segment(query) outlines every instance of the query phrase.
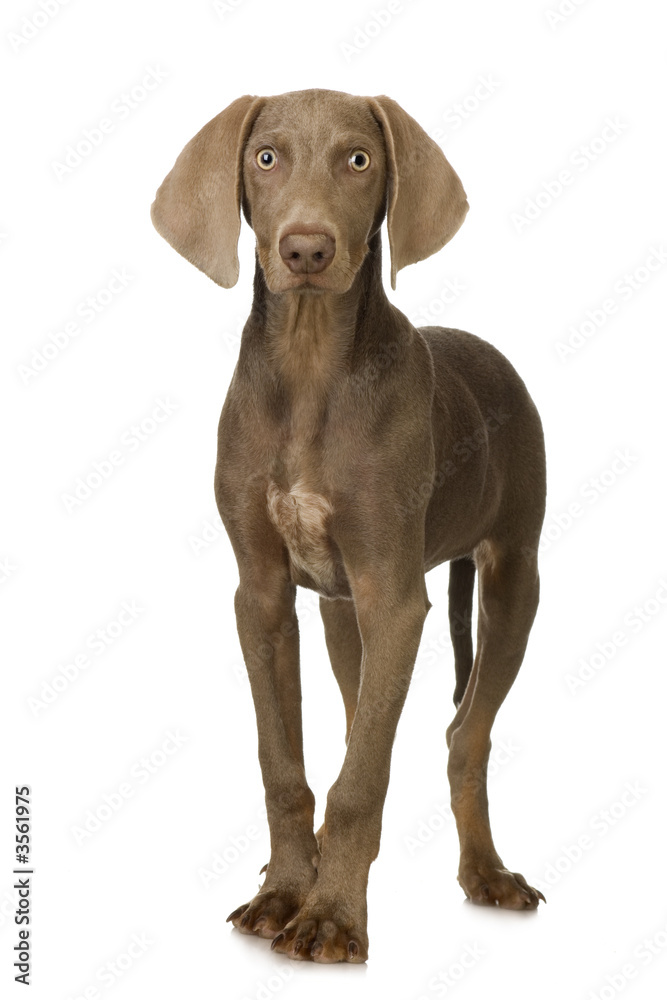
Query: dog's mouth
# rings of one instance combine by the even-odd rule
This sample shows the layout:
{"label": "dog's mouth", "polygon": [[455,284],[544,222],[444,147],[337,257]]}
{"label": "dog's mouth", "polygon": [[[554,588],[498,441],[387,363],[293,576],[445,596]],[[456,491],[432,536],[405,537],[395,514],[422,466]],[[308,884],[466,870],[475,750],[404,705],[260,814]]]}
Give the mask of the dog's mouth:
{"label": "dog's mouth", "polygon": [[321,277],[316,274],[308,274],[303,276],[295,276],[294,282],[289,285],[290,289],[301,291],[315,291],[334,290],[327,281],[327,277],[323,275]]}
{"label": "dog's mouth", "polygon": [[348,291],[354,279],[354,274],[349,277],[331,270],[321,274],[305,274],[301,275],[285,274],[278,268],[263,268],[267,286],[271,292],[276,293],[291,291],[307,293],[327,292],[342,293]]}
{"label": "dog's mouth", "polygon": [[259,259],[269,291],[275,294],[291,291],[308,294],[328,292],[341,295],[350,289],[368,250],[367,245],[358,253],[339,253],[331,265],[321,272],[308,272],[297,274],[290,271],[279,256],[264,248],[258,248]]}

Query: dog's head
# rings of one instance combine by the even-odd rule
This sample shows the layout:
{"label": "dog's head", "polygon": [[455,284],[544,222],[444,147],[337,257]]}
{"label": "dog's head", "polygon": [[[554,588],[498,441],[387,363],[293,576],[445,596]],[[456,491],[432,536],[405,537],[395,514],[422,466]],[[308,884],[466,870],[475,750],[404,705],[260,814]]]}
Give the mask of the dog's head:
{"label": "dog's head", "polygon": [[270,292],[315,288],[342,293],[349,288],[368,250],[368,242],[386,216],[391,256],[392,288],[397,271],[438,251],[458,230],[469,207],[461,182],[438,146],[402,108],[388,97],[365,98],[326,90],[304,90],[273,97],[242,96],[208,123],[185,147],[158,191],[150,213],[157,231],[179,252],[223,287],[233,287],[239,272],[237,251],[241,207],[256,236],[258,257]]}

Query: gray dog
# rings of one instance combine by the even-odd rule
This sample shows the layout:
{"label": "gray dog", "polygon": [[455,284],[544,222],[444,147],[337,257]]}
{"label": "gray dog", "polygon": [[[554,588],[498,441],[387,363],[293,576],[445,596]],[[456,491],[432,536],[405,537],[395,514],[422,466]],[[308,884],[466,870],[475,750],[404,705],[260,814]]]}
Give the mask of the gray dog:
{"label": "gray dog", "polygon": [[[272,947],[298,960],[365,962],[368,954],[366,891],[370,865],[378,853],[392,747],[428,608],[425,572],[450,560],[449,615],[456,665],[455,716],[447,731],[451,800],[460,839],[459,883],[472,902],[533,909],[543,896],[502,863],[490,834],[486,782],[492,723],[519,670],[538,603],[539,582],[536,555],[545,506],[545,446],[539,417],[520,377],[498,350],[467,332],[431,327],[417,329],[388,301],[381,282],[381,223],[387,217],[393,288],[397,271],[438,251],[458,230],[469,207],[460,180],[436,144],[398,104],[386,97],[366,98],[324,90],[310,90],[269,97],[242,96],[206,125],[185,147],[157,193],[151,219],[172,247],[225,288],[236,284],[241,208],[256,237],[255,296],[221,418],[215,484],[217,504],[237,558],[240,580],[235,599],[238,629],[255,706],[271,843],[270,859],[261,891],[228,917],[240,930],[272,939]],[[304,771],[296,585],[318,592],[327,646],[346,709],[347,748],[341,772],[328,793],[324,825],[313,831],[314,799]],[[479,575],[477,650],[473,661],[471,615],[475,572]]]}

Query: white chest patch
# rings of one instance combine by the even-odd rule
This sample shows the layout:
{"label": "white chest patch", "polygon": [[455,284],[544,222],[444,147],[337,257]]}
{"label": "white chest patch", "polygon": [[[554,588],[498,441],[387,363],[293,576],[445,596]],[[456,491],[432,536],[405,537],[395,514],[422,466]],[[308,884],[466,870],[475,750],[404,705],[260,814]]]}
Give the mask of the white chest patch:
{"label": "white chest patch", "polygon": [[311,578],[320,592],[328,596],[336,589],[336,571],[328,535],[328,523],[333,511],[332,505],[324,496],[305,490],[298,481],[287,493],[273,481],[267,489],[267,502],[269,516],[284,540],[295,568],[304,572]]}

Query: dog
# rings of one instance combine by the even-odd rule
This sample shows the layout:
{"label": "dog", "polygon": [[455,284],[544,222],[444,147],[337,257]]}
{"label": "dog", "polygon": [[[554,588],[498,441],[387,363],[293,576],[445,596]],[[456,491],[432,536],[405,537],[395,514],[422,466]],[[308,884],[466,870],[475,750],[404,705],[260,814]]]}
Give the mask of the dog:
{"label": "dog", "polygon": [[[394,100],[313,89],[267,97],[241,96],[207,124],[184,148],[157,193],[151,212],[154,225],[170,245],[222,287],[232,287],[239,275],[237,248],[242,212],[256,237],[255,294],[219,426],[215,497],[238,564],[235,616],[257,716],[259,757],[265,789],[271,851],[263,885],[255,897],[228,916],[238,930],[272,939],[271,948],[298,960],[364,962],[368,956],[366,887],[370,865],[378,853],[394,737],[430,604],[424,573],[449,560],[449,615],[456,670],[455,715],[446,732],[451,800],[460,840],[459,883],[471,902],[531,910],[545,897],[504,866],[491,838],[486,787],[491,725],[519,670],[538,603],[537,549],[546,503],[545,449],[540,418],[523,382],[503,355],[484,340],[459,330],[414,326],[386,297],[381,277],[381,225],[387,223],[393,289],[398,271],[437,252],[456,234],[469,208],[462,183],[436,143]],[[327,648],[346,712],[346,752],[341,772],[328,793],[324,824],[313,832],[314,798],[304,771],[296,586],[318,592]],[[473,656],[472,607],[475,577],[478,581],[477,645]]]}

